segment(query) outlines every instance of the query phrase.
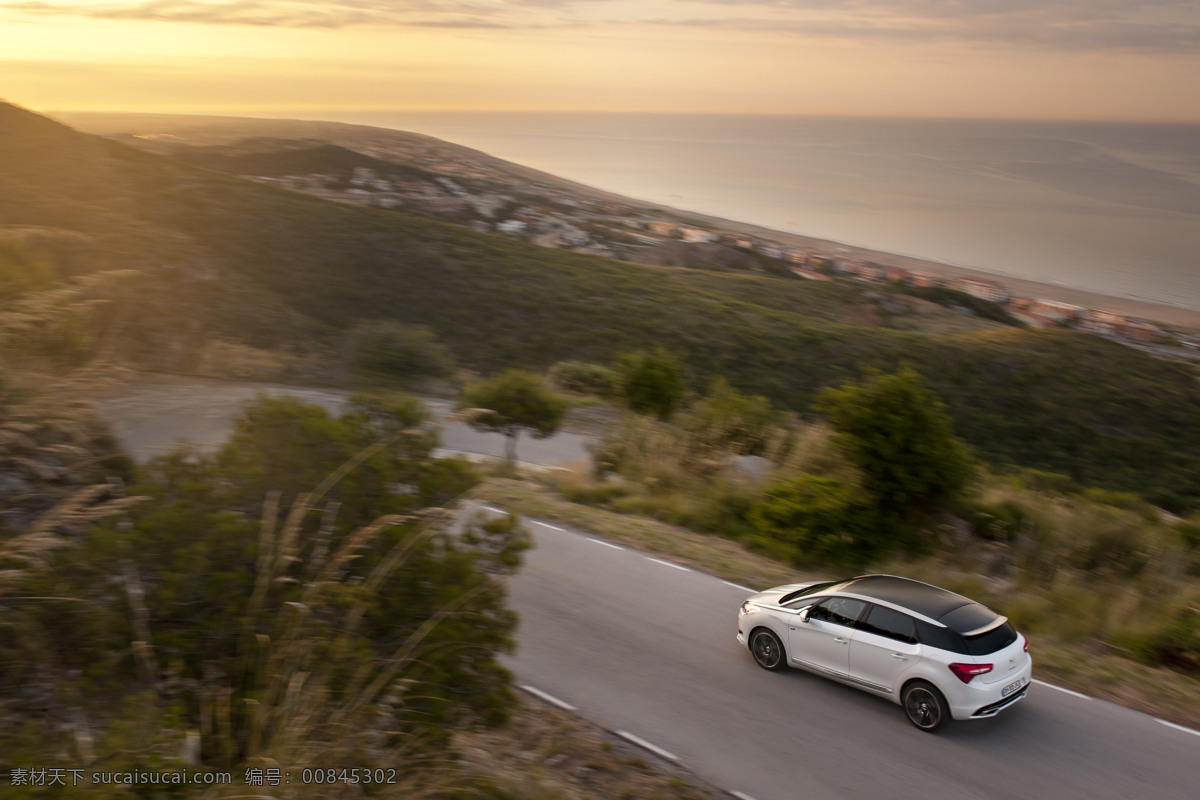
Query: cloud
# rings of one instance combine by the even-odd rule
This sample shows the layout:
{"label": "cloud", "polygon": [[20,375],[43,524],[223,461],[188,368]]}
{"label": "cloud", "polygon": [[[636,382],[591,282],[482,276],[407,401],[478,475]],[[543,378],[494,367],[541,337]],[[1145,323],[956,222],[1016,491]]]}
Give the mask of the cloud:
{"label": "cloud", "polygon": [[303,28],[339,28],[355,25],[380,24],[427,27],[490,28],[510,27],[503,19],[518,5],[553,7],[566,0],[528,0],[520,4],[498,0],[443,2],[436,0],[235,0],[212,2],[201,0],[152,0],[136,4],[66,2],[58,3],[37,0],[30,2],[0,3],[0,8],[37,15],[78,16],[95,19],[152,21]]}
{"label": "cloud", "polygon": [[675,9],[698,7],[737,9],[738,17],[720,19],[707,15],[683,19],[658,20],[659,25],[720,26],[725,29],[764,30],[819,39],[856,41],[945,42],[1027,49],[1078,51],[1136,51],[1200,55],[1200,4],[1191,0],[938,0],[668,0]]}
{"label": "cloud", "polygon": [[1151,52],[1200,55],[1200,4],[1193,0],[885,0],[521,0],[149,0],[133,4],[119,0],[33,0],[0,2],[0,8],[32,15],[67,15],[104,19],[331,29],[357,25],[380,25],[433,28],[525,30],[559,28],[585,28],[618,32],[641,25],[666,30],[708,29],[725,32],[738,31],[835,41],[959,44],[1030,50]]}

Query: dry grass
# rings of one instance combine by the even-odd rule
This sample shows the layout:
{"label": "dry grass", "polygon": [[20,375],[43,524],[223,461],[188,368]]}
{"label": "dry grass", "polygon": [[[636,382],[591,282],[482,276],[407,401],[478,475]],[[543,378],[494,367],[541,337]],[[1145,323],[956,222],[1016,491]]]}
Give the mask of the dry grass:
{"label": "dry grass", "polygon": [[466,732],[456,736],[455,743],[465,767],[484,775],[512,797],[527,800],[709,800],[717,800],[728,796],[681,768],[650,755],[618,737],[574,715],[526,702],[514,713],[511,723],[502,730]]}
{"label": "dry grass", "polygon": [[565,500],[548,487],[531,482],[506,478],[491,478],[475,489],[471,494],[478,499],[497,504],[518,514],[570,524],[640,550],[669,557],[677,563],[717,575],[729,581],[752,587],[767,587],[802,579],[806,577],[787,565],[748,551],[741,545],[726,539],[706,535],[643,517],[622,514],[581,505]]}
{"label": "dry grass", "polygon": [[1200,681],[1167,668],[1147,665],[1116,655],[1107,647],[1097,642],[1081,645],[1067,645],[1051,639],[1035,639],[1030,647],[1035,659],[1036,677],[1047,682],[1131,708],[1161,719],[1200,730]]}
{"label": "dry grass", "polygon": [[30,570],[48,569],[53,552],[78,544],[65,534],[80,531],[101,520],[123,514],[132,506],[149,498],[139,496],[133,497],[120,496],[120,485],[106,483],[85,487],[74,492],[37,517],[28,528],[17,535],[0,540],[0,597],[25,580]]}

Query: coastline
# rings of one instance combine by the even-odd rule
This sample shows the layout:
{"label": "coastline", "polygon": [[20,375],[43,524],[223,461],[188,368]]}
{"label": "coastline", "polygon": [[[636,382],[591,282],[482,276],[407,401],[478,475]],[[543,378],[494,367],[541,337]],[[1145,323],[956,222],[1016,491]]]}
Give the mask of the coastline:
{"label": "coastline", "polygon": [[160,131],[173,130],[187,138],[205,144],[227,143],[249,136],[295,138],[299,135],[319,139],[385,159],[398,154],[412,158],[414,146],[426,157],[433,155],[440,160],[485,165],[532,184],[541,184],[583,196],[689,221],[713,229],[741,233],[790,247],[801,247],[833,255],[842,255],[947,277],[971,277],[985,279],[1004,285],[1016,296],[1060,301],[1096,310],[1112,311],[1181,329],[1185,333],[1200,335],[1200,310],[1032,280],[975,268],[962,267],[933,260],[866,248],[809,235],[796,234],[622,195],[491,155],[483,151],[424,134],[373,125],[338,122],[127,113],[77,112],[51,115],[78,129],[101,135],[112,135],[149,125]]}
{"label": "coastline", "polygon": [[[1036,281],[978,269],[963,267],[926,259],[855,246],[827,239],[782,231],[627,197],[550,175],[557,182],[570,186],[575,191],[585,192],[600,199],[622,202],[635,207],[655,210],[725,231],[745,234],[777,242],[788,247],[808,248],[834,255],[842,255],[947,277],[970,277],[990,280],[1005,286],[1016,296],[1059,301],[1097,310],[1115,311],[1125,315],[1163,324],[1193,332],[1200,332],[1200,311],[1133,298],[1109,295],[1089,290]],[[544,177],[549,174],[531,170]]]}
{"label": "coastline", "polygon": [[773,239],[787,246],[809,247],[918,271],[924,271],[946,277],[970,277],[990,280],[1005,286],[1016,296],[1059,301],[1097,310],[1115,311],[1126,315],[1190,330],[1200,330],[1200,311],[1133,298],[1108,295],[1097,292],[958,266],[907,256],[848,245],[823,239],[767,229],[754,225],[692,215],[699,219],[706,219],[735,231]]}
{"label": "coastline", "polygon": [[1006,274],[948,264],[942,262],[851,245],[819,237],[780,231],[751,223],[732,220],[625,196],[525,166],[480,153],[509,172],[529,180],[552,183],[579,194],[644,210],[651,210],[720,230],[741,233],[776,242],[787,247],[809,248],[832,255],[843,255],[951,278],[968,277],[990,280],[1005,286],[1016,296],[1059,301],[1097,310],[1111,311],[1180,329],[1187,333],[1200,334],[1200,310],[1191,309],[1016,277]]}

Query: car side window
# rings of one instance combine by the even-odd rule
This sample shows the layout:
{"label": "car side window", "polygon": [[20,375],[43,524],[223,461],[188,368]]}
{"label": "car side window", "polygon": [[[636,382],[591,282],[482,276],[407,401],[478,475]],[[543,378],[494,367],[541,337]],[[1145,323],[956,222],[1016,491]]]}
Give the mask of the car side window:
{"label": "car side window", "polygon": [[861,630],[905,643],[915,644],[917,640],[914,620],[906,614],[886,607],[872,604],[866,613],[856,626]]}
{"label": "car side window", "polygon": [[830,597],[815,605],[808,615],[809,620],[819,620],[845,626],[852,626],[866,605],[864,601],[851,598],[837,597]]}

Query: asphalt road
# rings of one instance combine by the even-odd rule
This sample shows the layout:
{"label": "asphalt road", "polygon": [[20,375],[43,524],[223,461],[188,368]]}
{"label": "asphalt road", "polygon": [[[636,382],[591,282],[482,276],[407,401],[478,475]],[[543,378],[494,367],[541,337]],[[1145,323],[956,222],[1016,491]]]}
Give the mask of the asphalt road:
{"label": "asphalt road", "polygon": [[[511,582],[511,604],[521,617],[518,650],[509,662],[519,682],[569,705],[611,730],[629,733],[674,757],[726,791],[757,800],[893,798],[1002,799],[1200,798],[1200,735],[1104,701],[1074,695],[1036,683],[1025,700],[991,720],[953,723],[936,736],[920,732],[907,722],[899,705],[794,669],[781,674],[762,671],[736,642],[736,610],[750,590],[615,546],[578,531],[531,522],[536,544],[520,573]],[[1036,637],[1032,644],[1036,675]]]}
{"label": "asphalt road", "polygon": [[[108,421],[121,445],[140,462],[167,452],[180,443],[187,443],[201,450],[213,450],[226,439],[243,407],[261,394],[293,396],[310,403],[319,405],[336,414],[344,410],[350,393],[338,390],[164,376],[152,376],[132,384],[126,384],[97,394],[91,398],[101,416]],[[481,433],[460,422],[445,419],[453,410],[449,402],[433,399],[424,399],[435,421],[440,423],[441,455],[459,453],[474,457],[500,458],[504,456],[504,437],[495,433]],[[589,460],[586,438],[568,433],[559,433],[542,441],[523,435],[518,442],[518,458],[525,464],[537,467],[555,467]]]}
{"label": "asphalt road", "polygon": [[[1025,700],[991,720],[952,724],[935,736],[909,726],[898,705],[793,669],[779,675],[761,670],[735,641],[737,606],[752,591],[608,543],[582,532],[534,521],[529,526],[537,544],[511,583],[511,605],[521,616],[517,650],[509,662],[520,683],[606,727],[636,737],[743,800],[1002,799],[1105,800],[1109,798],[1200,799],[1200,734],[1168,725],[1141,713],[1037,684]],[[211,448],[223,441],[242,405],[261,391],[295,394],[337,412],[346,401],[342,392],[182,379],[158,379],[94,398],[124,445],[143,460],[184,439]],[[548,466],[586,458],[585,439],[561,434],[545,441],[522,440],[521,459]],[[503,438],[446,422],[442,445],[448,450],[501,456]],[[450,408],[433,400],[434,414],[444,415]],[[1031,642],[1037,680],[1037,638]]]}

